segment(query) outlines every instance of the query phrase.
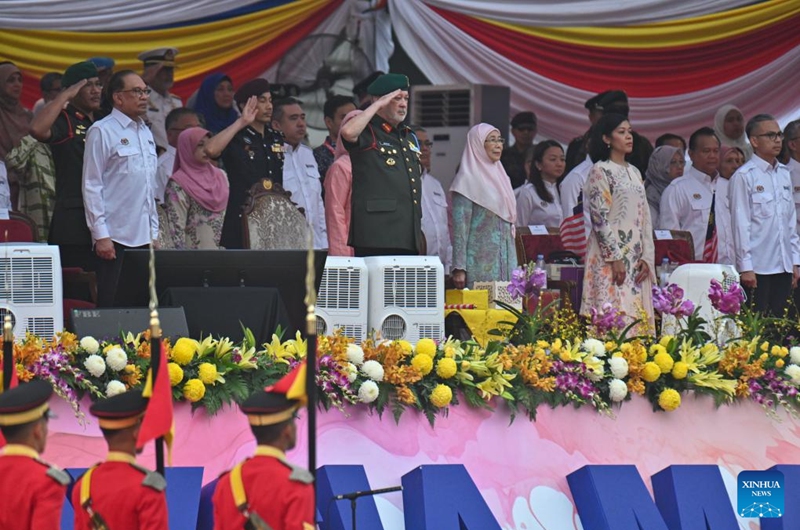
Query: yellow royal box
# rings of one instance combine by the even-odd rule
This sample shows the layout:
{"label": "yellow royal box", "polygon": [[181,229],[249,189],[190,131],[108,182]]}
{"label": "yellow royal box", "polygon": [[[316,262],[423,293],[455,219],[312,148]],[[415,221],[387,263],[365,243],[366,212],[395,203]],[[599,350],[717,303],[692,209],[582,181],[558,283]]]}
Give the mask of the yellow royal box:
{"label": "yellow royal box", "polygon": [[486,310],[488,309],[488,302],[489,300],[488,291],[484,290],[465,290],[454,289],[452,290],[447,290],[445,294],[445,300],[446,304],[471,304],[475,305],[475,309]]}

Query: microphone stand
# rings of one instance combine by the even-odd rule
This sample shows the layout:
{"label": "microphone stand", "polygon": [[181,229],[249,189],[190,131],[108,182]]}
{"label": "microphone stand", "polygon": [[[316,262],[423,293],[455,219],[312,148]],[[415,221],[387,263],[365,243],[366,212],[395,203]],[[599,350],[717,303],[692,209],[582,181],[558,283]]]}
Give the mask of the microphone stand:
{"label": "microphone stand", "polygon": [[372,490],[358,491],[334,496],[334,500],[340,500],[349,499],[351,507],[352,526],[352,530],[357,530],[356,511],[358,498],[364,496],[371,496],[388,493],[399,491],[403,489],[401,485],[393,487]]}

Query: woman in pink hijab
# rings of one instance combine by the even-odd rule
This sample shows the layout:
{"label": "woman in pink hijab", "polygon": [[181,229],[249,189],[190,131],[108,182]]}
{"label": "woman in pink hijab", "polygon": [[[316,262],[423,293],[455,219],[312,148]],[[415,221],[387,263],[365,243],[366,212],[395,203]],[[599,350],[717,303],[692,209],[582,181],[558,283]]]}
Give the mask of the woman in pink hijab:
{"label": "woman in pink hijab", "polygon": [[[347,245],[351,215],[352,166],[349,154],[344,146],[340,133],[336,143],[333,163],[328,170],[324,180],[325,194],[325,217],[329,246],[328,255],[350,257],[354,255],[353,247]],[[348,113],[341,122],[342,126],[364,111],[355,110]]]}
{"label": "woman in pink hijab", "polygon": [[458,172],[451,186],[453,226],[453,282],[457,288],[463,288],[477,281],[508,281],[517,264],[514,237],[514,226],[516,219],[516,202],[509,178],[500,162],[504,141],[499,131],[491,125],[482,123],[475,126],[468,132],[465,150],[462,156]]}
{"label": "woman in pink hijab", "polygon": [[229,193],[229,186],[226,174],[211,162],[206,152],[206,143],[210,136],[210,132],[202,128],[194,127],[181,132],[178,141],[174,170],[166,186],[164,207],[168,218],[167,236],[175,249],[218,249]]}

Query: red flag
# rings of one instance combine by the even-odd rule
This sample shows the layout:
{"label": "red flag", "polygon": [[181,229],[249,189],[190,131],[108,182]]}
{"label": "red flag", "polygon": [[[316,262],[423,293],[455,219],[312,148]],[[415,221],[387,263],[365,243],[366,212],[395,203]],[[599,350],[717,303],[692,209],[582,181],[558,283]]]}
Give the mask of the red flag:
{"label": "red flag", "polygon": [[166,355],[162,342],[158,353],[160,357],[159,372],[154,382],[152,376],[152,368],[148,372],[148,377],[143,393],[144,397],[148,397],[149,401],[137,439],[137,448],[141,449],[147,442],[163,436],[167,445],[169,458],[174,432],[172,391],[169,379]]}
{"label": "red flag", "polygon": [[303,405],[307,404],[306,379],[306,362],[305,360],[300,363],[286,375],[274,384],[263,389],[268,392],[276,392],[285,394],[288,399],[298,399]]}
{"label": "red flag", "polygon": [[560,236],[563,247],[581,257],[585,256],[586,250],[586,239],[584,213],[581,203],[574,209],[578,211],[571,216],[563,220],[560,226]]}

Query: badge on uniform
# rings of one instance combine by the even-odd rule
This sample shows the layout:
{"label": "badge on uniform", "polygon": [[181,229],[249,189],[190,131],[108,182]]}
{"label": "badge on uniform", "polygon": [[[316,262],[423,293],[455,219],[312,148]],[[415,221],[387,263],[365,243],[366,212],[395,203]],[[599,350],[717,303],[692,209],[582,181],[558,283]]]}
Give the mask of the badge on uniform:
{"label": "badge on uniform", "polygon": [[390,166],[394,166],[396,163],[395,159],[393,158],[389,158],[386,160],[386,164]]}
{"label": "badge on uniform", "polygon": [[124,145],[129,145],[129,140],[126,138],[122,138],[121,140],[121,144]]}
{"label": "badge on uniform", "polygon": [[251,160],[253,160],[255,156],[255,154],[252,150],[249,145],[245,145],[244,148],[245,151]]}
{"label": "badge on uniform", "polygon": [[759,193],[764,191],[764,187],[760,185],[756,186],[756,192],[760,192]]}
{"label": "badge on uniform", "polygon": [[420,150],[413,142],[409,141],[408,143],[409,143],[410,150],[414,152],[419,154],[421,153]]}
{"label": "badge on uniform", "polygon": [[381,127],[386,133],[390,133],[392,130],[392,126],[385,122],[381,125]]}
{"label": "badge on uniform", "polygon": [[273,144],[271,148],[272,152],[276,153],[280,153],[284,152],[284,146],[281,144]]}
{"label": "badge on uniform", "polygon": [[251,145],[252,143],[252,139],[250,138],[251,137],[245,136],[243,138],[244,143],[248,145]]}
{"label": "badge on uniform", "polygon": [[694,194],[693,195],[693,199],[698,200],[702,198],[701,194],[697,193],[696,193]]}

